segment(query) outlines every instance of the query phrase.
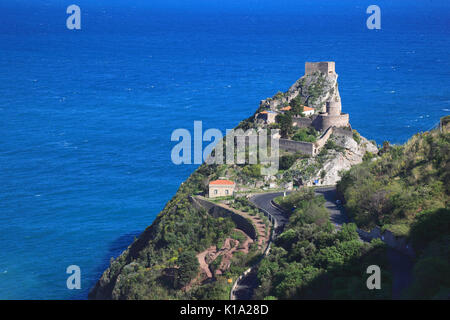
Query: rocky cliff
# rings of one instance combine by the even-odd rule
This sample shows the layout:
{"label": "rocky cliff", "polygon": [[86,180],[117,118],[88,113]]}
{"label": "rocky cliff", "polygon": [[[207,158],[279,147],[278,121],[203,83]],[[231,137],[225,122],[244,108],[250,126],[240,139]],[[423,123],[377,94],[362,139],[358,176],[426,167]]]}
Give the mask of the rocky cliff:
{"label": "rocky cliff", "polygon": [[369,141],[363,137],[358,137],[355,132],[356,140],[353,134],[345,134],[344,131],[335,131],[332,135],[323,149],[317,156],[306,159],[301,159],[297,160],[290,170],[287,172],[294,180],[301,181],[303,185],[311,186],[315,183],[319,185],[335,185],[341,178],[340,173],[351,168],[353,165],[361,163],[364,157],[367,153],[376,154],[378,150],[374,143]]}
{"label": "rocky cliff", "polygon": [[323,74],[325,73],[315,72],[316,73],[305,75],[297,80],[285,93],[279,92],[274,96],[261,101],[260,108],[269,108],[275,111],[294,100],[298,100],[300,104],[315,108],[317,112],[324,111],[325,105],[326,102],[332,100],[339,101],[340,97],[338,87],[338,75],[335,73]]}

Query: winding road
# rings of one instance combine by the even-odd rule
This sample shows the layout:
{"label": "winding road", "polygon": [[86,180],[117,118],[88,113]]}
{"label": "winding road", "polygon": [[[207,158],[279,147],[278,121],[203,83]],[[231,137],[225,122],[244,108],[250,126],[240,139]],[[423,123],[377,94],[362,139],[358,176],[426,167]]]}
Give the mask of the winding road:
{"label": "winding road", "polygon": [[[286,192],[276,192],[274,193],[265,193],[253,195],[249,200],[262,211],[271,216],[274,223],[274,232],[273,237],[275,237],[282,233],[285,226],[289,219],[285,211],[284,211],[273,204],[273,199],[282,195]],[[257,272],[257,265],[252,267],[250,272],[242,276],[241,280],[238,280],[230,296],[237,300],[248,300],[252,298],[254,290],[258,285]],[[335,187],[323,187],[315,189],[316,194],[322,194],[325,198],[326,201],[325,206],[330,212],[330,219],[338,228],[348,220],[342,207],[336,206],[336,191]],[[290,193],[288,190],[286,194]]]}
{"label": "winding road", "polygon": [[284,194],[283,192],[278,192],[276,193],[269,193],[259,194],[255,195],[250,198],[250,202],[251,202],[261,210],[272,216],[274,222],[275,232],[275,236],[281,230],[288,221],[288,218],[284,211],[273,205],[272,202],[273,199]]}
{"label": "winding road", "polygon": [[[388,258],[392,267],[393,281],[393,286],[392,290],[394,300],[400,298],[403,291],[411,282],[411,277],[412,263],[409,257],[393,249],[388,249]],[[273,217],[274,225],[274,231],[273,238],[281,233],[289,219],[285,212],[273,204],[273,199],[284,194],[284,192],[269,193],[257,194],[249,198],[253,204],[266,213]],[[346,214],[343,205],[336,205],[337,195],[336,189],[333,185],[329,187],[319,187],[315,189],[315,193],[323,195],[326,201],[324,205],[330,214],[330,220],[339,230],[343,224],[350,222]],[[258,285],[257,274],[256,276],[257,265],[255,265],[250,272],[243,276],[237,283],[231,295],[235,300],[248,300],[252,298],[254,290]],[[286,192],[288,195],[290,192]]]}
{"label": "winding road", "polygon": [[[261,210],[272,217],[272,221],[274,222],[274,232],[273,237],[277,236],[283,232],[284,227],[289,220],[286,212],[274,205],[272,200],[278,196],[282,196],[285,192],[276,192],[274,193],[265,193],[253,195],[250,199],[251,202]],[[342,224],[347,222],[347,218],[342,207],[336,206],[336,191],[335,187],[323,187],[315,189],[316,194],[323,194],[326,200],[325,207],[329,210],[331,221],[339,228]],[[248,274],[243,275],[241,279],[237,281],[236,286],[230,296],[237,300],[247,300],[252,298],[254,290],[258,285],[258,281],[256,272],[257,269],[255,265]],[[285,193],[289,194],[290,192]]]}

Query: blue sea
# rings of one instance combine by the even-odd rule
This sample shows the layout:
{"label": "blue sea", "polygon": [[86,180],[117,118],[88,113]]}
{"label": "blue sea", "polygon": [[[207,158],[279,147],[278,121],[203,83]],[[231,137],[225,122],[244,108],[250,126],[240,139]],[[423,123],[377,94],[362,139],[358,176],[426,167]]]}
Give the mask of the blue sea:
{"label": "blue sea", "polygon": [[[193,121],[203,120],[203,129],[218,128],[224,132],[254,113],[261,100],[286,89],[304,74],[304,61],[335,60],[344,111],[349,113],[352,126],[364,136],[377,142],[404,143],[412,134],[432,128],[442,116],[450,114],[450,10],[446,1],[378,1],[382,14],[381,30],[367,30],[366,25],[368,1],[342,1],[340,5],[326,1],[232,1],[227,5],[217,1],[167,1],[155,1],[154,6],[143,1],[77,1],[82,11],[82,30],[67,30],[66,1],[23,1],[1,1],[0,10],[0,299],[85,299],[89,290],[107,267],[111,257],[117,257],[155,218],[197,165],[176,165],[171,162],[171,133],[178,128],[193,130]],[[66,267],[77,264],[81,269],[81,290],[69,290],[66,286]]]}

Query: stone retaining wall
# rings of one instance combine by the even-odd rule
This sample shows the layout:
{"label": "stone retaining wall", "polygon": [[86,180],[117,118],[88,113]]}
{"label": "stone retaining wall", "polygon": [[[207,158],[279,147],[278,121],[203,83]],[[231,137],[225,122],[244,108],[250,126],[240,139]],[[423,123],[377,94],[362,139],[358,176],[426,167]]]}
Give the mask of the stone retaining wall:
{"label": "stone retaining wall", "polygon": [[206,210],[214,217],[230,217],[236,225],[237,228],[241,230],[254,240],[256,240],[257,236],[257,231],[253,223],[237,213],[218,204],[209,201],[201,197],[197,196],[196,198],[192,197],[190,198],[194,205],[198,209],[202,208]]}

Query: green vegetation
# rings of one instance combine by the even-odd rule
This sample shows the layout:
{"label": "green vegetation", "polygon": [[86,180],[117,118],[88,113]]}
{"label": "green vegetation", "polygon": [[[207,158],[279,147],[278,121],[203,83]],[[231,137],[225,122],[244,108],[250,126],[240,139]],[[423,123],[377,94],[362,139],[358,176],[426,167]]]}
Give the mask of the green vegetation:
{"label": "green vegetation", "polygon": [[314,75],[317,76],[317,80],[312,83],[309,87],[305,88],[307,92],[305,94],[309,95],[307,100],[309,106],[313,104],[324,94],[325,82],[325,77],[323,74],[319,73]]}
{"label": "green vegetation", "polygon": [[294,153],[296,154],[287,154],[280,157],[280,163],[279,161],[280,170],[287,170],[292,167],[292,166],[298,159],[308,157],[304,155],[299,153]]}
{"label": "green vegetation", "polygon": [[446,134],[435,131],[417,134],[404,145],[400,146],[392,146],[385,142],[380,152],[379,158],[375,161],[366,161],[359,165],[353,167],[343,175],[342,179],[338,185],[338,189],[344,196],[349,215],[361,228],[368,229],[378,226],[385,228],[401,230],[401,235],[406,235],[417,214],[425,209],[430,210],[448,207],[450,182],[450,134]]}
{"label": "green vegetation", "polygon": [[283,155],[280,159],[279,165],[281,170],[286,170],[290,168],[295,162],[297,158],[295,155],[287,154],[289,155]]}
{"label": "green vegetation", "polygon": [[249,177],[256,178],[260,177],[261,175],[261,165],[259,164],[254,164],[250,165],[245,165],[242,170],[242,174]]}
{"label": "green vegetation", "polygon": [[372,153],[368,151],[367,150],[363,157],[363,161],[368,161],[376,157],[377,156]]}
{"label": "green vegetation", "polygon": [[279,123],[280,127],[280,131],[281,137],[286,138],[288,138],[293,131],[292,116],[290,112],[285,112],[287,113],[282,113],[277,115],[276,118],[276,122]]}
{"label": "green vegetation", "polygon": [[304,107],[303,106],[305,101],[304,101],[303,97],[299,94],[299,95],[290,101],[291,109],[292,114],[296,116],[303,116]]}
{"label": "green vegetation", "polygon": [[345,198],[347,211],[360,227],[368,229],[378,226],[391,231],[395,234],[408,237],[411,241],[417,256],[413,271],[413,282],[406,294],[406,298],[419,299],[447,299],[450,294],[450,225],[449,192],[450,184],[450,133],[434,131],[417,134],[402,146],[393,146],[385,141],[376,161],[365,161],[344,174],[338,188]]}
{"label": "green vegetation", "polygon": [[406,295],[407,298],[416,299],[448,299],[450,292],[450,237],[449,233],[450,227],[450,209],[427,210],[418,214],[411,228],[410,236],[418,257],[413,270],[413,282]]}
{"label": "green vegetation", "polygon": [[[272,248],[271,254],[262,261],[258,271],[260,286],[255,293],[255,298],[260,299],[366,299],[389,298],[391,277],[388,271],[385,245],[379,241],[374,241],[370,244],[359,242],[355,224],[344,225],[340,231],[333,233],[334,228],[328,218],[328,212],[323,206],[325,199],[315,196],[312,190],[308,189],[277,200],[287,210],[292,213],[283,233],[278,238]],[[366,285],[365,269],[370,265],[375,263],[380,266],[382,271],[382,290],[368,291]]]}
{"label": "green vegetation", "polygon": [[188,251],[180,254],[177,260],[179,267],[177,270],[174,286],[177,288],[181,288],[188,284],[198,273],[199,264],[194,251]]}
{"label": "green vegetation", "polygon": [[231,236],[234,240],[238,240],[241,243],[245,241],[246,239],[246,237],[240,232],[236,231],[235,230]]}
{"label": "green vegetation", "polygon": [[255,215],[259,213],[259,209],[254,206],[246,197],[238,197],[240,198],[236,198],[234,202],[231,206],[235,209],[238,210],[248,213],[251,215]]}
{"label": "green vegetation", "polygon": [[232,266],[226,273],[207,285],[195,284],[191,290],[179,290],[190,283],[195,278],[199,271],[196,254],[213,245],[222,245],[226,237],[231,237],[234,233],[235,225],[230,218],[215,218],[208,214],[205,210],[196,208],[189,199],[190,194],[207,191],[207,181],[217,175],[220,167],[213,165],[201,165],[180,187],[177,193],[168,203],[152,224],[141,235],[124,253],[112,262],[103,279],[103,286],[108,290],[102,298],[125,299],[192,299],[225,298],[229,293],[229,286],[225,277],[236,277],[243,271],[257,254],[256,249],[247,256],[233,257]]}
{"label": "green vegetation", "polygon": [[276,99],[280,99],[284,97],[284,93],[280,91],[278,91],[273,98]]}
{"label": "green vegetation", "polygon": [[315,142],[317,139],[318,133],[314,128],[310,127],[306,128],[301,128],[296,131],[292,138],[292,140],[298,141],[311,142]]}
{"label": "green vegetation", "polygon": [[361,137],[359,133],[355,130],[353,130],[353,139],[359,144],[361,141]]}

